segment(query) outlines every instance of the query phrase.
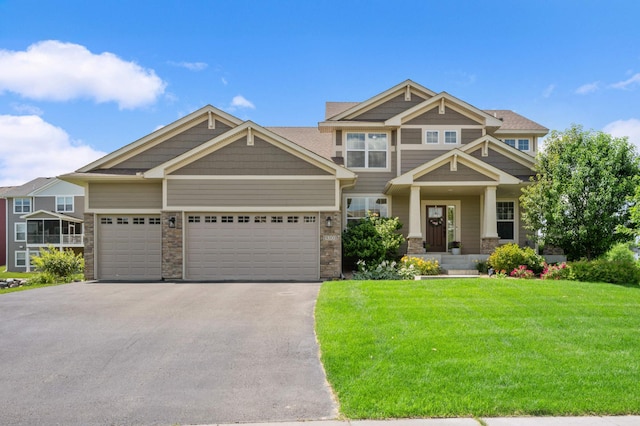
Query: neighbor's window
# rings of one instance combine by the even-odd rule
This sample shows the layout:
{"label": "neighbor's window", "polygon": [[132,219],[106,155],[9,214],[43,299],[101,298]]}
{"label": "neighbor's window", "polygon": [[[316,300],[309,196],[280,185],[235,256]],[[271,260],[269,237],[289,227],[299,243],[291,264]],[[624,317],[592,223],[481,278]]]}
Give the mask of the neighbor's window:
{"label": "neighbor's window", "polygon": [[366,217],[368,212],[377,214],[381,217],[388,217],[388,201],[386,197],[346,197],[347,215],[347,225],[349,221],[354,221],[362,219]]}
{"label": "neighbor's window", "polygon": [[56,199],[56,211],[59,212],[73,212],[74,210],[74,197],[72,196],[57,196]]}
{"label": "neighbor's window", "polygon": [[436,130],[427,130],[425,136],[425,143],[430,144],[438,144],[439,142],[439,132]]}
{"label": "neighbor's window", "polygon": [[362,132],[364,133],[346,133],[346,166],[354,168],[387,168],[388,134],[384,133]]}
{"label": "neighbor's window", "polygon": [[29,198],[17,198],[15,199],[14,200],[14,213],[30,213],[31,211],[31,199]]}
{"label": "neighbor's window", "polygon": [[18,267],[26,267],[26,261],[27,257],[26,255],[26,251],[15,251],[15,266]]}
{"label": "neighbor's window", "polygon": [[499,201],[496,203],[497,215],[497,229],[500,240],[513,240],[515,233],[515,203],[512,201]]}
{"label": "neighbor's window", "polygon": [[15,232],[14,241],[19,242],[26,241],[26,232],[27,226],[26,228],[26,223],[15,223]]}

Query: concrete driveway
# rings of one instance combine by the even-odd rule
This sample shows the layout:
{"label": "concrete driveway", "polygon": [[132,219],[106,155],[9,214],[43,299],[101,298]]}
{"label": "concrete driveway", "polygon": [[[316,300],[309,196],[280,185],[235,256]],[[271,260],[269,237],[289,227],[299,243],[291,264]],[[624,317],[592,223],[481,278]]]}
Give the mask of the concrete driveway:
{"label": "concrete driveway", "polygon": [[163,425],[275,421],[334,418],[337,413],[319,359],[313,328],[313,310],[320,284],[106,284],[78,283],[0,295],[0,425],[62,424],[67,425]]}

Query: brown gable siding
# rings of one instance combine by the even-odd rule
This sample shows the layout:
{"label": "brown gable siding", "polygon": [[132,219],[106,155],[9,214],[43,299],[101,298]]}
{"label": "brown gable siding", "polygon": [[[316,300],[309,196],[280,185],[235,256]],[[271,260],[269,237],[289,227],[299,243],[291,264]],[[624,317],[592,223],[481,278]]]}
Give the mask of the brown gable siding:
{"label": "brown gable siding", "polygon": [[480,239],[481,235],[480,228],[481,221],[480,208],[480,196],[467,196],[465,197],[460,197],[461,203],[461,216],[462,220],[461,225],[460,240],[464,247],[464,251],[468,253],[480,253]]}
{"label": "brown gable siding", "polygon": [[167,203],[170,208],[191,207],[295,207],[331,206],[335,204],[335,183],[334,179],[326,180],[257,180],[213,180],[179,179],[181,180],[167,180]]}
{"label": "brown gable siding", "polygon": [[401,175],[427,162],[432,160],[445,153],[449,151],[445,150],[401,150]]}
{"label": "brown gable siding", "polygon": [[470,153],[470,155],[481,160],[482,161],[523,180],[528,181],[528,177],[534,175],[533,171],[527,167],[503,155],[490,148],[487,157],[482,157],[482,150],[480,148]]}
{"label": "brown gable siding", "polygon": [[153,183],[89,183],[89,188],[87,192],[88,200],[88,205],[90,209],[121,209],[125,208],[138,209],[162,209],[162,183]]}
{"label": "brown gable siding", "polygon": [[423,102],[425,99],[412,93],[410,101],[405,101],[404,94],[401,94],[384,103],[369,110],[352,119],[355,121],[367,121],[369,122],[384,121],[409,109],[418,104]]}
{"label": "brown gable siding", "polygon": [[414,180],[417,182],[428,182],[451,181],[459,182],[468,181],[491,181],[492,179],[485,175],[476,171],[465,165],[458,163],[456,171],[451,171],[449,162],[424,175]]}
{"label": "brown gable siding", "polygon": [[414,118],[406,123],[404,124],[413,125],[476,125],[481,124],[476,121],[471,119],[466,116],[455,111],[449,108],[445,107],[445,113],[440,115],[438,106],[434,106],[432,109]]}
{"label": "brown gable siding", "polygon": [[373,171],[357,171],[358,178],[354,187],[345,188],[343,192],[346,193],[360,193],[381,194],[383,191],[388,181],[396,177],[397,164],[396,157],[397,153],[394,151],[389,153],[390,157],[389,158],[391,169],[389,172],[383,171],[379,172]]}
{"label": "brown gable siding", "polygon": [[405,144],[410,145],[418,145],[422,144],[422,130],[413,128],[408,129],[403,127],[401,130],[401,142],[404,146]]}
{"label": "brown gable siding", "polygon": [[209,129],[207,121],[202,122],[167,140],[141,153],[114,166],[115,168],[128,169],[148,170],[172,159],[226,132],[232,128],[216,120],[215,125],[215,129]]}
{"label": "brown gable siding", "polygon": [[253,146],[248,146],[246,136],[202,158],[195,161],[172,173],[172,175],[328,175],[329,173],[255,136]]}
{"label": "brown gable siding", "polygon": [[461,142],[463,145],[474,141],[479,138],[483,135],[482,129],[462,129],[461,132]]}

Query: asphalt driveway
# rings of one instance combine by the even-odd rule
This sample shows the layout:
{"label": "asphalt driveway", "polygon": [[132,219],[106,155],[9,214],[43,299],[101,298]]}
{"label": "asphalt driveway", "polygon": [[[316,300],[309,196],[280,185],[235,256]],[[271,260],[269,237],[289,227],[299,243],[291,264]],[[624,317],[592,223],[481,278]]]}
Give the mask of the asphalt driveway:
{"label": "asphalt driveway", "polygon": [[0,295],[0,425],[58,424],[71,425],[161,425],[277,421],[332,418],[337,414],[318,357],[318,350],[313,329],[313,310],[320,284],[106,284],[79,283]]}

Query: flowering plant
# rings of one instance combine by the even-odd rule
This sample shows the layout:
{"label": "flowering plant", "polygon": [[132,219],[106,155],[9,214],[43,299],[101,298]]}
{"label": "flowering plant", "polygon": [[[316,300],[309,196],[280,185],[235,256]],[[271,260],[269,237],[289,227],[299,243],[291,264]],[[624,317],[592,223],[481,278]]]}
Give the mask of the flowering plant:
{"label": "flowering plant", "polygon": [[527,279],[531,279],[535,277],[535,275],[533,271],[529,269],[528,270],[526,265],[521,265],[517,268],[514,268],[514,269],[510,274],[511,277]]}
{"label": "flowering plant", "polygon": [[545,262],[543,265],[543,271],[541,274],[541,279],[551,279],[555,280],[568,279],[570,278],[570,268],[568,264],[564,262],[558,265],[550,265]]}

